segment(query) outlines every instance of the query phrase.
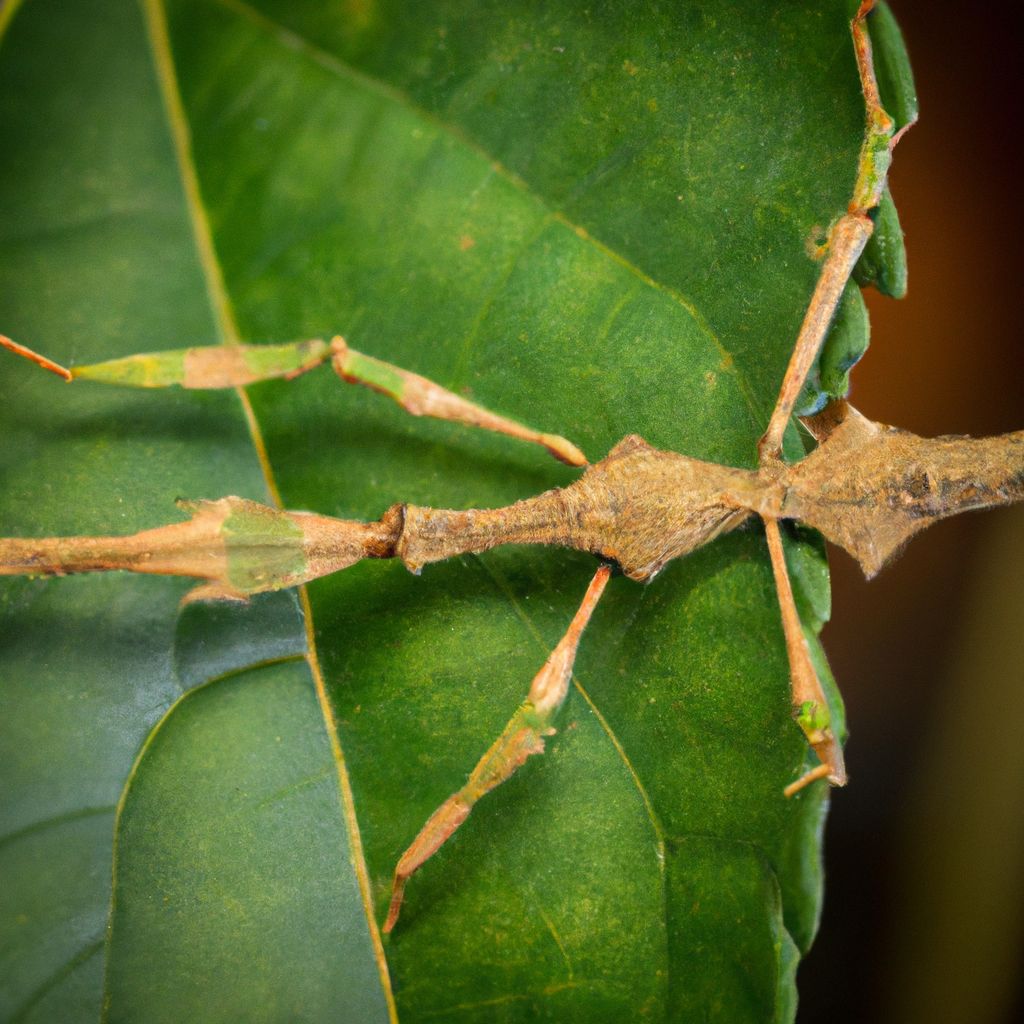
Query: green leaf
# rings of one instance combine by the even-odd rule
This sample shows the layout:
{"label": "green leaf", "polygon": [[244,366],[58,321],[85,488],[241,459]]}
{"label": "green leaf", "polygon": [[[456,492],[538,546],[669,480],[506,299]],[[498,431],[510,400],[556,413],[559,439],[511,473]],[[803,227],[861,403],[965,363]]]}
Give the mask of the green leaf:
{"label": "green leaf", "polygon": [[[574,689],[546,753],[481,802],[454,840],[411,881],[401,922],[386,942],[378,934],[396,858],[501,730],[580,600],[594,560],[558,550],[506,549],[409,574],[397,563],[365,563],[310,587],[308,609],[284,593],[238,608],[177,608],[184,581],[117,577],[5,582],[1,589],[0,876],[18,880],[0,896],[0,1017],[24,1020],[459,1020],[791,1020],[795,963],[811,942],[820,908],[821,787],[786,802],[781,791],[810,757],[791,717],[783,640],[763,537],[754,529],[720,539],[644,587],[615,578],[584,639]],[[303,2],[32,0],[13,13],[0,44],[0,330],[68,364],[240,338],[254,344],[344,333],[358,349],[423,374],[502,413],[573,439],[595,460],[630,431],[659,446],[734,465],[750,465],[817,274],[812,242],[848,205],[865,118],[844,3],[601,4]],[[376,395],[345,387],[327,370],[249,388],[250,409],[234,393],[139,393],[60,383],[11,358],[3,361],[0,531],[5,535],[127,532],[174,519],[174,499],[280,495],[286,507],[370,519],[398,500],[460,508],[503,504],[574,478],[539,450],[449,424],[413,419]],[[828,614],[819,556],[805,543],[796,552],[815,620]]]}
{"label": "green leaf", "polygon": [[917,94],[909,59],[902,33],[890,7],[884,0],[876,5],[869,15],[868,24],[874,52],[874,63],[881,99],[884,107],[893,120],[896,131],[901,131],[916,122],[919,112]]}
{"label": "green leaf", "polygon": [[875,216],[875,229],[868,241],[854,271],[854,277],[857,283],[863,286],[874,285],[882,294],[895,298],[903,298],[907,290],[907,267],[904,237],[895,204],[887,185]]}
{"label": "green leaf", "polygon": [[[850,389],[850,371],[865,354],[870,340],[870,327],[866,303],[856,281],[847,282],[828,333],[808,376],[795,409],[796,415],[807,416],[821,411],[829,400],[846,397]],[[866,266],[863,254],[853,273]],[[869,247],[876,239],[874,234],[868,241]]]}

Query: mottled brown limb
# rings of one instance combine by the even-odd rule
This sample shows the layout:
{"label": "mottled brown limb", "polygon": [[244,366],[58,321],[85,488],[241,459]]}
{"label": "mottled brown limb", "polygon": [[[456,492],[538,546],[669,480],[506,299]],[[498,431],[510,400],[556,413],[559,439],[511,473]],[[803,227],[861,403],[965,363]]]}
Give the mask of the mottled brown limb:
{"label": "mottled brown limb", "polygon": [[412,415],[443,419],[495,432],[541,446],[562,462],[579,468],[589,463],[580,449],[562,436],[536,430],[492,412],[457,395],[429,379],[352,349],[342,337],[336,336],[328,343],[320,339],[265,345],[221,345],[139,354],[69,369],[0,334],[1,346],[70,381],[76,378],[133,387],[163,388],[174,385],[198,391],[240,387],[274,379],[292,380],[329,361],[340,378],[348,383],[358,383],[390,397]]}
{"label": "mottled brown limb", "polygon": [[530,755],[544,753],[544,737],[555,734],[551,721],[565,699],[580,639],[610,577],[610,569],[603,565],[596,572],[568,629],[533,680],[526,700],[510,721],[501,735],[476,765],[465,786],[446,800],[431,816],[396,865],[388,914],[383,927],[385,933],[390,932],[398,920],[408,879],[448,840],[467,818],[472,808],[481,797],[513,775]]}
{"label": "mottled brown limb", "polygon": [[59,376],[66,381],[70,382],[73,378],[71,371],[62,365],[14,341],[8,337],[0,334],[0,345],[12,352]]}
{"label": "mottled brown limb", "polygon": [[119,570],[160,575],[182,575],[202,579],[218,579],[226,572],[226,549],[220,531],[222,516],[201,512],[188,521],[160,527],[125,536],[97,536],[0,539],[0,575],[25,575],[58,576],[81,573]]}
{"label": "mottled brown limb", "polygon": [[822,763],[785,788],[787,798],[817,779],[826,777],[832,785],[846,785],[847,779],[841,747],[831,728],[828,702],[812,662],[795,603],[777,520],[770,517],[763,517],[779,603],[790,669],[792,704],[795,717]]}
{"label": "mottled brown limb", "polygon": [[531,683],[527,698],[538,715],[544,717],[552,715],[560,708],[566,697],[574,663],[580,641],[585,630],[611,576],[611,567],[602,564],[595,573],[567,630]]}
{"label": "mottled brown limb", "polygon": [[766,463],[781,459],[782,438],[807,377],[830,326],[848,280],[873,230],[873,225],[866,213],[847,213],[837,221],[829,235],[828,253],[798,335],[769,424],[758,445],[760,461]]}
{"label": "mottled brown limb", "polygon": [[191,514],[191,519],[125,536],[90,537],[0,538],[0,575],[60,576],[76,573],[118,571],[191,577],[203,581],[184,600],[244,600],[253,594],[295,586],[345,568],[365,558],[392,557],[403,525],[402,506],[393,507],[377,522],[365,523],[300,512],[287,512],[241,498],[229,497],[216,500],[178,503]]}
{"label": "mottled brown limb", "polygon": [[339,377],[349,383],[359,383],[394,399],[401,407],[414,416],[426,416],[460,423],[541,445],[555,458],[569,465],[580,467],[588,464],[587,458],[577,446],[561,436],[537,431],[467,400],[427,378],[351,349],[343,338],[337,337],[331,341],[333,352],[332,364]]}
{"label": "mottled brown limb", "polygon": [[832,227],[829,234],[826,257],[800,329],[768,426],[758,445],[760,461],[765,466],[781,459],[783,436],[809,372],[827,334],[847,282],[874,228],[870,213],[880,202],[885,188],[892,147],[896,141],[893,122],[882,106],[874,69],[870,37],[866,25],[866,18],[874,6],[874,0],[863,1],[850,25],[866,113],[866,128],[858,163],[858,171],[848,211]]}
{"label": "mottled brown limb", "polygon": [[[272,345],[257,346],[236,344],[190,348],[184,352],[182,387],[195,390],[215,390],[243,387],[274,379],[290,381],[323,365],[327,357],[328,348],[319,338],[280,346]],[[303,353],[303,360],[289,369],[287,361],[276,367],[266,361],[261,365],[252,365],[252,355],[265,357],[278,348]]]}

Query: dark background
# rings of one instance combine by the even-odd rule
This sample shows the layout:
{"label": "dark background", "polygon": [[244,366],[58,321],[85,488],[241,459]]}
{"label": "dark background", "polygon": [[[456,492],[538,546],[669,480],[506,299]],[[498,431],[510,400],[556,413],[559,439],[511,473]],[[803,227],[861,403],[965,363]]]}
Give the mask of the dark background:
{"label": "dark background", "polygon": [[[823,639],[847,703],[851,735],[847,751],[850,786],[835,793],[826,834],[826,902],[819,939],[800,971],[800,1024],[859,1022],[1010,1024],[1024,1017],[1024,506],[947,520],[915,539],[897,562],[868,584],[844,553],[831,551],[835,605]],[[854,375],[852,402],[869,417],[928,435],[951,433],[989,434],[1024,428],[1024,330],[1021,325],[1024,160],[1018,142],[1024,121],[1022,16],[1018,4],[893,2],[914,66],[922,117],[897,148],[890,182],[907,240],[910,292],[900,303],[869,292],[873,345]]]}

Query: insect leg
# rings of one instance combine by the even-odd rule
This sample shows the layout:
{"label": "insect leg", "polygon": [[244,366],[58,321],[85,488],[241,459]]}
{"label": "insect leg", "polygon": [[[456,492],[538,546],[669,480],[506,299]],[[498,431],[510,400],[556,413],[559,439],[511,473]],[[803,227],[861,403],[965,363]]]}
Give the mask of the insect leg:
{"label": "insect leg", "polygon": [[0,334],[0,345],[69,381],[81,379],[127,387],[160,388],[175,386],[195,390],[210,390],[245,386],[262,381],[280,378],[290,380],[321,365],[330,358],[332,351],[328,344],[318,339],[267,345],[219,345],[137,354],[93,364],[65,367]]}
{"label": "insect leg", "polygon": [[568,629],[533,680],[527,697],[498,738],[473,769],[465,786],[451,796],[433,813],[399,861],[395,869],[390,908],[382,931],[390,932],[398,919],[407,882],[414,872],[443,845],[466,819],[475,803],[485,794],[512,776],[530,755],[544,752],[544,738],[557,732],[550,723],[565,699],[580,638],[603,591],[610,575],[610,567],[602,566],[596,572]]}
{"label": "insect leg", "polygon": [[856,59],[866,107],[866,128],[858,163],[858,171],[848,211],[834,223],[829,233],[827,254],[798,335],[769,424],[758,445],[761,464],[780,460],[783,436],[808,374],[830,326],[847,282],[874,228],[871,212],[879,205],[885,188],[892,147],[898,139],[893,120],[882,107],[873,64],[871,44],[865,21],[874,5],[874,0],[864,0],[851,24]]}
{"label": "insect leg", "polygon": [[580,449],[563,437],[537,431],[470,402],[426,378],[351,349],[341,336],[333,338],[329,343],[319,339],[268,345],[221,345],[139,354],[89,365],[68,368],[0,334],[0,345],[69,381],[79,378],[123,386],[157,388],[177,385],[187,389],[215,389],[244,386],[272,379],[290,380],[330,360],[339,377],[347,383],[359,383],[388,396],[413,415],[438,418],[482,428],[543,446],[552,456],[572,466],[585,466],[589,463]]}
{"label": "insect leg", "polygon": [[847,778],[841,747],[831,728],[829,706],[811,659],[793,596],[777,519],[763,516],[779,602],[790,668],[792,700],[794,716],[822,763],[785,788],[784,794],[789,797],[816,779],[825,778],[834,785],[846,785]]}
{"label": "insect leg", "polygon": [[392,398],[412,415],[444,419],[500,433],[543,446],[556,459],[573,466],[584,466],[588,464],[586,457],[576,446],[563,437],[540,432],[492,412],[461,397],[429,379],[351,349],[343,338],[335,337],[331,343],[333,353],[332,364],[340,377],[347,382],[360,383]]}

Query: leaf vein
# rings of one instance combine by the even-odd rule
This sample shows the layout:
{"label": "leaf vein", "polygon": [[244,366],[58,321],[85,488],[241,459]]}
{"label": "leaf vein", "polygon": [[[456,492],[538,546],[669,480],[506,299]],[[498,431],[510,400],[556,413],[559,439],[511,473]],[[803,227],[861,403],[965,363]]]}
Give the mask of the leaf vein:
{"label": "leaf vein", "polygon": [[[145,0],[146,19],[156,72],[164,102],[197,248],[209,295],[224,341],[229,344],[238,344],[239,336],[230,299],[216,252],[191,149],[189,129],[177,81],[163,0]],[[305,586],[299,590],[307,637],[307,660],[337,772],[342,815],[348,832],[350,857],[359,888],[383,992],[391,1021],[398,1021],[386,960],[373,908],[368,869],[362,847],[351,790],[335,718],[320,665],[308,596]],[[281,500],[257,418],[244,389],[238,387],[237,391],[268,490],[279,508]],[[130,775],[119,806],[119,812],[131,781]]]}
{"label": "leaf vein", "polygon": [[25,1019],[32,1009],[51,991],[76,969],[90,959],[104,947],[104,938],[98,937],[81,948],[42,982],[13,1013],[9,1019],[10,1024],[14,1024]]}
{"label": "leaf vein", "polygon": [[117,805],[106,805],[95,807],[87,807],[49,816],[31,823],[19,829],[14,830],[0,837],[0,849],[21,839],[66,824],[92,817],[107,814],[114,814]]}

